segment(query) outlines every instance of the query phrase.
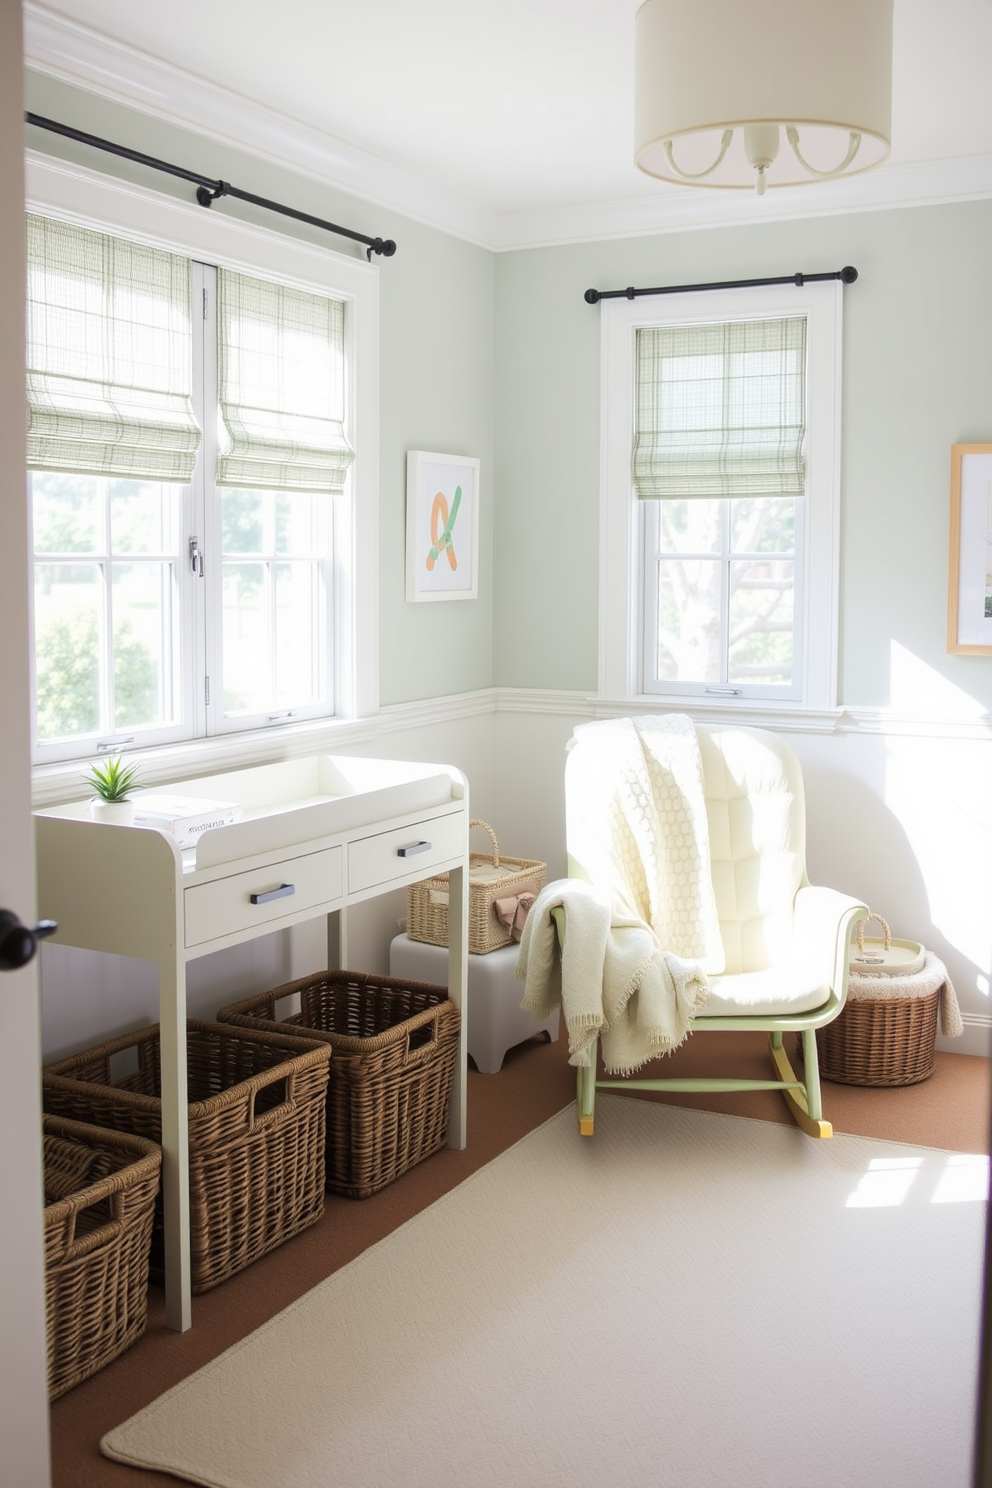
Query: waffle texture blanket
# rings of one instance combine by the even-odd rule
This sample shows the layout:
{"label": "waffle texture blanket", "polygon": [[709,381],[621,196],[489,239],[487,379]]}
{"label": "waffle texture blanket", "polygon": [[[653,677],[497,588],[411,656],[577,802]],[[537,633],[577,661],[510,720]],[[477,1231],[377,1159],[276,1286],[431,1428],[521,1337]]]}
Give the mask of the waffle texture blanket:
{"label": "waffle texture blanket", "polygon": [[[577,728],[570,748],[582,751],[578,805],[570,807],[569,849],[588,881],[578,878],[554,881],[539,894],[524,927],[517,973],[526,983],[522,1007],[543,1018],[560,1005],[569,1037],[570,1063],[587,1067],[591,1043],[599,1035],[607,1072],[626,1074],[682,1043],[708,991],[707,973],[723,970],[723,952],[709,866],[708,832],[699,748],[692,721],[681,714],[656,718],[622,719]],[[565,910],[564,948],[559,951],[552,910]]]}

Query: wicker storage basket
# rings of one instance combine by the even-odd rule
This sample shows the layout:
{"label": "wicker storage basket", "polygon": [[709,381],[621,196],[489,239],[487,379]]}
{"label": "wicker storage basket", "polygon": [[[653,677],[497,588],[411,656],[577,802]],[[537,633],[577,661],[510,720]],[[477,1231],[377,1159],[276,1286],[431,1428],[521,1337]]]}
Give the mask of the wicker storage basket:
{"label": "wicker storage basket", "polygon": [[941,984],[946,974],[941,963],[917,942],[893,940],[886,920],[873,914],[883,928],[884,940],[871,941],[863,935],[866,921],[859,921],[856,947],[852,951],[847,1000],[839,1017],[816,1033],[818,1059],[823,1077],[834,1082],[882,1088],[918,1084],[933,1075]]}
{"label": "wicker storage basket", "polygon": [[47,1115],[43,1127],[45,1213],[44,1228],[49,1397],[54,1400],[122,1354],[146,1328],[150,1241],[161,1166],[161,1148],[145,1139]]}
{"label": "wicker storage basket", "polygon": [[932,1076],[935,1066],[935,1043],[938,1016],[939,990],[924,997],[876,999],[859,1001],[849,1000],[838,1018],[816,1033],[821,1076],[834,1082],[875,1087],[894,1087],[918,1083]]}
{"label": "wicker storage basket", "polygon": [[[453,1074],[459,1044],[460,1014],[442,986],[341,971],[317,973],[222,1009],[218,1018],[270,1035],[278,1030],[299,1032],[325,1040],[333,1050],[327,1094],[326,1182],[329,1190],[355,1198],[369,1197],[445,1144]],[[276,1003],[298,993],[301,1011],[277,1020]]]}
{"label": "wicker storage basket", "polygon": [[[547,865],[541,861],[501,856],[495,831],[485,822],[474,818],[469,826],[483,828],[491,838],[491,854],[470,852],[469,881],[469,913],[468,950],[474,954],[484,954],[510,944],[512,937],[511,930],[498,919],[495,907],[496,900],[528,892],[539,893],[546,881]],[[408,886],[407,932],[411,939],[442,946],[448,946],[448,903],[449,875],[445,873]]]}
{"label": "wicker storage basket", "polygon": [[[287,1037],[265,1039],[228,1025],[189,1020],[187,1030],[191,1273],[193,1293],[207,1291],[317,1220],[323,1210],[325,1109],[329,1049],[323,1043]],[[154,1025],[48,1066],[43,1072],[43,1102],[47,1111],[161,1141],[160,1029]],[[114,1080],[110,1060],[128,1049],[137,1051],[138,1070]],[[161,1275],[162,1214],[158,1204],[153,1242],[153,1274]]]}

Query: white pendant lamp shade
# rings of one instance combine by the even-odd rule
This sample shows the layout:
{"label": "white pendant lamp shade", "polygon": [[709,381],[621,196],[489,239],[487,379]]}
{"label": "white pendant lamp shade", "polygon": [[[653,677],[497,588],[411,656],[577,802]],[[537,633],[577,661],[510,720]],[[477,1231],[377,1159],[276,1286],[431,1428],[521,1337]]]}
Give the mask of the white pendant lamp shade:
{"label": "white pendant lamp shade", "polygon": [[890,149],[892,0],[645,0],[636,15],[635,162],[644,173],[676,184],[751,189],[807,183],[866,170],[883,162]]}

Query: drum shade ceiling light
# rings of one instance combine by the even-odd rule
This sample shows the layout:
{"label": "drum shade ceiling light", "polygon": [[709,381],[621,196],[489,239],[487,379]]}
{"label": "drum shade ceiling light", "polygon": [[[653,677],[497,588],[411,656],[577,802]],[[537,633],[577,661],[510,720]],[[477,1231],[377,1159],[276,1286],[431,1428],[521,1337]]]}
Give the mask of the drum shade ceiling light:
{"label": "drum shade ceiling light", "polygon": [[756,190],[833,179],[869,169],[884,161],[890,150],[892,26],[893,0],[645,0],[636,14],[635,162],[648,175],[678,184]]}

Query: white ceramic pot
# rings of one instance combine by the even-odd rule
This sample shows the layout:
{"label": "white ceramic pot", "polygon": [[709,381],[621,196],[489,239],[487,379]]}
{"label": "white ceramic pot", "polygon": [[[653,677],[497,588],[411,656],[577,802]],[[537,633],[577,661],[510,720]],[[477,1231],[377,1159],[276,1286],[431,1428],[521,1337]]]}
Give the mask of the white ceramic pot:
{"label": "white ceramic pot", "polygon": [[134,813],[134,804],[132,800],[116,801],[107,801],[101,798],[95,798],[90,801],[90,814],[94,820],[123,825],[133,825]]}

